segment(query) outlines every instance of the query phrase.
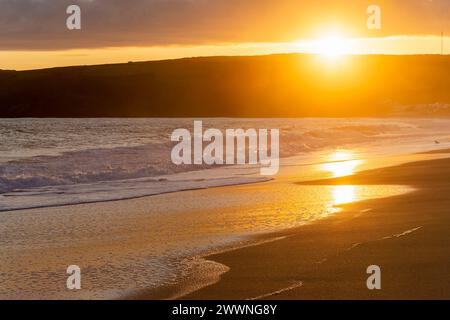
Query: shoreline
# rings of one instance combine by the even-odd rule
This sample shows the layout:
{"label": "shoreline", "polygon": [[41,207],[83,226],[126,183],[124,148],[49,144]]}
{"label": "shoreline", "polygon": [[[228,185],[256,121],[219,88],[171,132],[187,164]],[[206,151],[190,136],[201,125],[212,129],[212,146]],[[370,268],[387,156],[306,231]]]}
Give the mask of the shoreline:
{"label": "shoreline", "polygon": [[245,244],[240,244],[231,245],[223,249],[216,249],[204,254],[186,258],[182,261],[192,266],[187,275],[182,276],[176,283],[154,288],[141,290],[130,295],[124,297],[125,300],[177,300],[204,288],[215,284],[221,280],[222,275],[230,271],[229,267],[216,261],[209,259],[209,257],[251,247],[255,247],[280,240],[289,237],[289,235],[282,235],[283,231],[273,232],[272,233],[252,235],[248,239],[244,240]]}
{"label": "shoreline", "polygon": [[[47,294],[38,299],[59,297],[65,299],[93,298],[100,299],[113,295],[118,299],[141,299],[194,298],[213,287],[220,286],[237,267],[221,258],[241,252],[246,252],[278,245],[295,238],[299,232],[309,231],[312,225],[325,224],[331,219],[344,213],[333,213],[330,218],[312,217],[318,221],[304,224],[291,219],[298,217],[308,220],[297,205],[287,203],[293,199],[306,201],[309,197],[309,190],[304,197],[297,198],[303,191],[296,186],[300,172],[294,167],[287,167],[281,178],[266,182],[198,190],[185,191],[181,202],[178,192],[129,200],[19,211],[18,215],[12,214],[0,215],[0,222],[5,231],[2,235],[2,257],[4,263],[0,271],[8,275],[4,286],[10,290],[0,292],[5,297],[17,297],[16,286],[29,283],[28,272],[45,284],[20,293],[20,297],[33,297],[44,288]],[[65,283],[65,271],[60,262],[61,257],[69,264],[78,263],[86,271],[83,282],[84,291],[79,295],[75,292],[66,292],[59,284]],[[296,279],[290,279],[281,289],[277,284],[246,293],[238,299],[246,299],[287,294],[286,287],[297,287],[300,281],[303,288],[308,283]],[[196,271],[173,278],[173,271],[185,270],[183,265],[175,265],[166,252],[177,248],[184,250],[183,263],[191,263],[189,271]],[[120,283],[110,283],[107,273],[103,273],[104,267],[118,275]],[[245,256],[236,260],[251,266],[254,261],[247,261]],[[183,229],[174,229],[179,223],[180,215],[183,215]],[[205,295],[203,299],[221,298],[223,296]],[[410,159],[434,159],[437,157],[414,157]],[[275,281],[281,276],[276,273],[270,276]],[[288,227],[293,221],[302,227]],[[264,231],[265,223],[270,223],[269,230]],[[271,250],[259,254],[257,260]],[[311,231],[312,239],[319,233]],[[52,234],[51,240],[42,235]],[[168,282],[164,280],[167,275],[172,280]],[[236,288],[230,287],[228,292],[233,292]],[[25,273],[15,274],[14,269]],[[20,238],[15,237],[17,233],[23,234]],[[399,234],[407,229],[392,233]],[[398,163],[398,159],[388,163]],[[256,227],[263,228],[258,233]],[[45,249],[45,259],[41,258]],[[392,170],[388,167],[379,170]],[[385,201],[379,198],[372,201]],[[227,227],[230,222],[233,228]]]}
{"label": "shoreline", "polygon": [[[191,170],[167,175],[142,177],[119,180],[108,180],[89,183],[34,187],[14,190],[1,193],[0,197],[14,200],[8,207],[0,207],[0,214],[18,211],[51,208],[56,208],[90,204],[124,201],[181,192],[236,186],[264,183],[279,178],[281,175],[269,176],[261,176],[257,172],[261,166],[244,165],[233,168],[225,166],[206,168],[199,170]],[[304,156],[303,152],[280,158],[280,171],[289,171],[289,168],[314,167],[328,163],[344,162],[347,160],[330,160],[324,159],[297,163],[298,159]],[[432,149],[431,151],[413,152],[406,150],[400,153],[390,153],[372,158],[368,158],[371,163],[375,158],[394,160],[395,158],[425,155],[439,157],[442,149]],[[122,194],[116,189],[119,185],[121,190],[128,189],[135,183],[141,183],[141,190],[145,189],[149,191],[133,194]],[[74,202],[73,197],[79,193],[79,188],[87,188],[92,198],[78,199]],[[99,192],[104,192],[104,190],[115,193],[115,196],[95,195]],[[38,202],[26,205],[20,204],[20,201],[26,201],[30,200]],[[48,199],[47,193],[57,197],[58,201]],[[195,179],[189,175],[205,175],[200,179]],[[386,164],[379,163],[374,167],[385,167]],[[314,152],[320,153],[324,150],[320,149]],[[14,194],[18,190],[20,194]],[[57,188],[64,188],[62,191]],[[400,164],[405,161],[400,160]]]}
{"label": "shoreline", "polygon": [[[82,205],[97,204],[123,201],[140,199],[144,198],[157,196],[169,194],[186,192],[219,188],[248,185],[253,184],[263,183],[273,180],[270,178],[255,178],[251,181],[241,181],[223,182],[217,185],[213,185],[214,181],[209,181],[212,185],[204,186],[190,187],[190,188],[166,191],[162,191],[158,193],[151,193],[142,195],[130,196],[122,198],[107,199],[101,200],[93,200],[91,201],[87,200],[80,202],[74,203],[60,204],[56,204],[26,207],[20,208],[0,209],[0,214],[5,213],[10,213],[18,211],[25,211],[38,209],[55,208],[61,208]],[[232,178],[225,178],[221,180],[232,179]],[[234,179],[238,181],[238,178]],[[34,190],[32,188],[28,190]]]}
{"label": "shoreline", "polygon": [[[266,237],[285,237],[276,241],[205,255],[204,259],[221,264],[230,269],[221,275],[220,280],[189,294],[182,296],[180,300],[225,299],[253,299],[257,298],[288,299],[448,299],[450,295],[450,285],[440,278],[450,266],[449,252],[445,232],[435,236],[426,233],[429,225],[435,227],[441,223],[427,220],[425,216],[431,215],[428,211],[412,211],[411,203],[432,195],[434,187],[438,186],[450,191],[445,183],[450,173],[450,158],[407,163],[399,166],[363,171],[351,176],[305,182],[300,184],[379,184],[381,179],[384,183],[407,184],[418,189],[410,193],[386,198],[368,200],[342,205],[343,211],[336,215],[303,226],[266,235]],[[377,255],[379,260],[402,269],[401,264],[409,260],[411,270],[397,276],[402,280],[395,284],[394,269],[388,270],[388,279],[393,282],[388,286],[389,290],[378,292],[371,291],[365,288],[366,270],[361,267],[362,261],[368,265]],[[400,241],[420,241],[414,239],[421,236],[431,243],[428,247],[422,243],[424,256],[417,258],[412,257],[413,251]],[[447,200],[441,197],[439,203],[429,205],[438,207],[440,214],[434,218],[450,225],[449,217],[445,218]],[[433,251],[437,241],[442,251],[436,254],[443,261],[435,266],[427,261],[441,261],[428,252]],[[427,281],[420,281],[421,265],[426,265],[430,272],[426,274]],[[371,226],[387,215],[392,221],[383,226]],[[291,263],[287,257],[292,255],[301,256],[301,262]],[[417,280],[424,284],[425,290],[414,290],[414,284]],[[395,257],[388,251],[398,251],[397,255],[401,256],[403,252],[408,252],[404,260]],[[442,176],[435,170],[429,170],[438,164],[444,171]],[[429,152],[449,154],[450,149]],[[150,295],[140,295],[138,299],[152,299]],[[424,169],[428,169],[428,175],[419,174]],[[388,215],[389,209],[397,215]],[[300,251],[293,254],[293,247]],[[430,181],[429,176],[434,176],[435,180]],[[331,242],[333,235],[339,237]],[[410,212],[405,212],[404,205]],[[436,288],[432,293],[429,288]]]}

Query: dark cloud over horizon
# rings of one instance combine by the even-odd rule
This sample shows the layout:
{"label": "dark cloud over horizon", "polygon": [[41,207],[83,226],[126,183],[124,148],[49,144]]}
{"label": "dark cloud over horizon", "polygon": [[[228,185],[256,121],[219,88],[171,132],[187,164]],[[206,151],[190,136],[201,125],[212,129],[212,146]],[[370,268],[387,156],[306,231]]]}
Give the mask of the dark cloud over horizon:
{"label": "dark cloud over horizon", "polygon": [[[298,38],[310,36],[323,25],[350,27],[353,36],[380,36],[406,34],[413,35],[437,34],[443,31],[450,33],[450,0],[324,0],[320,1],[282,0],[96,0],[0,0],[0,50],[26,49],[28,50],[49,49],[86,48],[114,46],[140,46],[186,44],[199,44],[233,42],[270,42],[291,41]],[[366,17],[365,10],[369,4],[377,4],[382,8],[383,18],[383,29],[377,32],[365,30]],[[66,9],[69,4],[79,4],[82,9],[82,21],[83,29],[79,31],[68,31],[65,26]]]}

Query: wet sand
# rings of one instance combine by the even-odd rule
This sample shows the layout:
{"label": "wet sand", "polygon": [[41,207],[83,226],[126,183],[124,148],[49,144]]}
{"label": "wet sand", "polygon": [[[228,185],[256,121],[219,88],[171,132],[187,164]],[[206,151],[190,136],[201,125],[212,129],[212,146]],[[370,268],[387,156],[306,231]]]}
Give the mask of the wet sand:
{"label": "wet sand", "polygon": [[[282,176],[264,183],[190,191],[126,200],[8,212],[0,214],[0,274],[2,278],[0,297],[4,299],[96,299],[119,298],[163,299],[170,298],[213,299],[286,298],[290,299],[333,298],[433,298],[448,298],[449,237],[448,182],[450,171],[450,159],[418,162],[395,167],[363,172],[354,176],[305,184],[298,182],[326,176],[317,174],[320,166],[284,166]],[[346,205],[343,211],[329,213],[330,206],[335,205],[332,195],[333,186],[322,186],[328,184],[372,184],[372,193],[357,195],[359,191],[369,190],[364,185],[355,189],[355,198],[378,199]],[[378,264],[382,269],[382,292],[368,291],[365,286],[367,265]],[[78,264],[82,269],[82,291],[68,291],[65,286],[67,265]],[[448,154],[411,156],[407,159],[434,159],[448,156]],[[402,159],[383,159],[383,164],[395,164]],[[377,184],[390,185],[380,193]],[[387,194],[404,194],[399,196],[379,199]],[[329,217],[315,222],[322,212]],[[179,278],[179,267],[187,277]],[[174,284],[161,288],[161,282]],[[411,192],[409,184],[420,191]]]}
{"label": "wet sand", "polygon": [[[382,199],[363,201],[342,206],[343,211],[327,218],[305,226],[272,235],[271,237],[286,237],[280,240],[209,256],[205,258],[227,266],[230,270],[222,275],[219,282],[183,297],[183,299],[394,299],[450,299],[450,196],[450,158],[409,163],[393,167],[365,171],[352,176],[304,183],[324,185],[367,185],[384,184],[407,185],[415,187],[417,191],[403,195]],[[368,290],[366,284],[367,277],[366,268],[371,265],[378,265],[381,269],[381,290]],[[449,153],[450,150],[444,150],[439,153]]]}

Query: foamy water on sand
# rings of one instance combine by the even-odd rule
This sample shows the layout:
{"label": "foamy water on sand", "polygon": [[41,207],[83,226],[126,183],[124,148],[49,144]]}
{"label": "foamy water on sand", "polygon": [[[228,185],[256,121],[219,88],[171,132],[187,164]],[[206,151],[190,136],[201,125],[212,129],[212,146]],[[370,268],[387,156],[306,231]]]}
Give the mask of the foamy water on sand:
{"label": "foamy water on sand", "polygon": [[[282,155],[290,157],[282,162],[280,174],[270,181],[258,175],[259,169],[248,167],[225,167],[193,172],[186,168],[176,168],[166,161],[171,145],[166,142],[173,127],[188,127],[192,120],[113,119],[109,120],[31,120],[1,120],[3,154],[0,163],[0,210],[0,256],[1,298],[75,299],[80,298],[119,298],[164,285],[176,283],[196,264],[194,258],[215,251],[252,243],[252,236],[298,226],[340,212],[340,205],[362,200],[402,194],[414,190],[407,186],[318,186],[298,185],[299,181],[346,175],[370,167],[397,163],[408,160],[387,155],[437,148],[434,141],[439,140],[441,149],[449,142],[446,120],[387,120],[381,125],[374,120],[335,120],[331,119],[271,120],[270,126],[281,128],[285,138],[281,140]],[[82,291],[66,290],[66,267],[74,263],[82,268]],[[268,127],[268,120],[248,120],[243,124],[238,120],[210,120],[210,127]],[[221,272],[226,270],[209,265],[207,269]],[[209,189],[222,185],[235,185],[231,187]],[[16,209],[33,207],[38,209],[10,211]],[[212,276],[200,286],[216,279]],[[152,194],[160,194],[152,197],[135,198]],[[29,146],[24,142],[33,135]],[[76,204],[69,206],[57,206],[61,204]],[[104,201],[129,198],[121,201]]]}
{"label": "foamy water on sand", "polygon": [[[138,291],[176,282],[186,266],[186,258],[202,255],[215,250],[237,246],[248,243],[248,236],[297,226],[338,212],[336,205],[367,198],[373,198],[404,193],[412,190],[402,186],[363,186],[340,190],[338,186],[300,186],[287,182],[270,182],[270,186],[262,184],[167,194],[159,196],[113,202],[60,207],[3,213],[0,218],[1,232],[2,286],[0,292],[1,298],[116,298],[130,295]],[[82,269],[83,279],[81,291],[69,292],[65,287],[65,267],[77,263]]]}
{"label": "foamy water on sand", "polygon": [[[162,193],[224,185],[263,181],[256,168],[234,167],[219,171],[204,170],[209,166],[176,166],[171,162],[170,153],[174,144],[170,140],[171,132],[177,128],[192,128],[194,119],[0,119],[0,211],[131,198]],[[339,148],[350,148],[359,152],[355,157],[370,157],[378,153],[385,155],[426,150],[441,147],[450,141],[448,130],[450,121],[444,119],[251,119],[204,119],[204,128],[280,128],[280,152],[282,158],[301,155],[295,159],[295,164],[319,161],[328,161],[327,157],[330,151]]]}

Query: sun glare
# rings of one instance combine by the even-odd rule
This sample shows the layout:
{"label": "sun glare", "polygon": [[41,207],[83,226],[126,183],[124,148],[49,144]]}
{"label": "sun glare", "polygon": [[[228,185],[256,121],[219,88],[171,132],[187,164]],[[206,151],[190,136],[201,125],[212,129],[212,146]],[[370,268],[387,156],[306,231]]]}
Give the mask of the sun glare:
{"label": "sun glare", "polygon": [[353,154],[351,151],[343,150],[338,150],[331,154],[330,159],[332,161],[343,161],[352,160],[353,156]]}
{"label": "sun glare", "polygon": [[330,35],[316,41],[314,47],[314,51],[324,57],[331,59],[335,59],[341,56],[350,52],[350,46],[349,41],[345,39],[338,35]]}

